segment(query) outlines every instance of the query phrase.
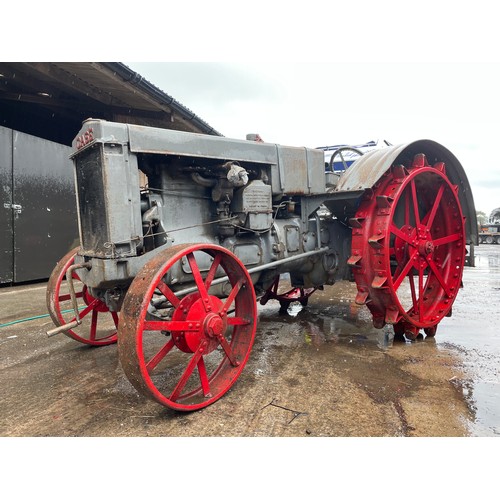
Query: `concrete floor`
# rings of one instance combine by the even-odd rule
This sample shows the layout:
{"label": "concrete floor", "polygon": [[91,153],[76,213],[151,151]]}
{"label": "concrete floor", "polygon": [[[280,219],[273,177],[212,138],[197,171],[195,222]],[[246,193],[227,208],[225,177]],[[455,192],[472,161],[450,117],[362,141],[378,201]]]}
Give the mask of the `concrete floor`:
{"label": "concrete floor", "polygon": [[[0,436],[324,436],[492,436],[500,434],[500,346],[498,297],[500,289],[500,245],[482,245],[476,248],[476,267],[465,269],[464,286],[455,303],[453,317],[442,320],[436,338],[410,343],[392,343],[389,329],[377,330],[372,327],[368,309],[354,305],[355,284],[343,281],[312,295],[307,308],[291,307],[287,315],[278,315],[279,305],[272,301],[259,308],[259,322],[256,339],[250,359],[238,381],[222,399],[197,413],[177,413],[139,395],[126,378],[119,364],[116,345],[90,348],[63,335],[47,338],[45,332],[54,326],[45,313],[45,283],[0,288]],[[21,322],[15,321],[36,316],[43,317]]]}

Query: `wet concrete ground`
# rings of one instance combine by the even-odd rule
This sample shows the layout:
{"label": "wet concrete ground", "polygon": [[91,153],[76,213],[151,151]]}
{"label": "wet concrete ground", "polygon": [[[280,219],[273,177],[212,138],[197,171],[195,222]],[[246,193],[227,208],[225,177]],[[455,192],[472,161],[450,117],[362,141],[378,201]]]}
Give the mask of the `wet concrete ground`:
{"label": "wet concrete ground", "polygon": [[476,267],[465,269],[464,285],[454,306],[453,316],[442,321],[435,339],[393,344],[390,329],[377,330],[372,327],[368,309],[354,305],[355,284],[343,281],[312,295],[307,309],[292,305],[288,314],[280,315],[278,303],[270,301],[265,307],[259,305],[259,325],[251,357],[240,378],[230,391],[216,403],[198,412],[177,413],[139,395],[126,378],[119,364],[116,345],[90,348],[63,335],[47,339],[45,332],[53,326],[50,318],[45,316],[45,283],[0,289],[0,436],[304,436],[495,436],[500,434],[500,307],[500,245],[482,245],[476,248]]}

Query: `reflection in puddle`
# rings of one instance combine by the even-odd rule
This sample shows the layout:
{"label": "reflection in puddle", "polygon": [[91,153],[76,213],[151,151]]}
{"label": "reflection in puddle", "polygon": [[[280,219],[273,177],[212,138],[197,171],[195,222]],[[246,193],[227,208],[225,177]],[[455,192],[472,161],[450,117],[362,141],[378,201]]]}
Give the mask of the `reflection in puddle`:
{"label": "reflection in puddle", "polygon": [[299,313],[304,307],[303,305],[298,302],[292,302],[287,309],[287,313],[289,316],[296,317]]}
{"label": "reflection in puddle", "polygon": [[306,308],[298,302],[292,302],[283,314],[276,315],[276,310],[272,304],[261,310],[260,319],[261,323],[273,322],[277,321],[292,325],[294,330],[300,329],[305,344],[317,348],[330,343],[344,343],[356,345],[370,345],[385,350],[392,346],[394,335],[392,327],[388,325],[379,330],[372,327],[371,316],[361,314],[361,307],[346,299],[341,299],[322,308],[322,303],[309,304]]}

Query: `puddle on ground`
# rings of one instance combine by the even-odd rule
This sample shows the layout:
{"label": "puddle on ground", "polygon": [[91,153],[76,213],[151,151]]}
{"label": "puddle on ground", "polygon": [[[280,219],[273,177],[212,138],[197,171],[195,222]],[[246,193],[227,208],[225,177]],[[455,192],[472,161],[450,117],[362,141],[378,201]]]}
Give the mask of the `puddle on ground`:
{"label": "puddle on ground", "polygon": [[463,281],[464,287],[458,295],[453,307],[453,315],[441,323],[436,338],[439,345],[459,351],[469,378],[463,392],[473,416],[470,426],[471,434],[475,436],[491,437],[498,436],[500,432],[500,333],[498,326],[500,322],[500,245],[479,245],[475,250],[475,268],[465,267]]}
{"label": "puddle on ground", "polygon": [[[285,349],[299,350],[301,355],[309,358],[308,363],[319,364],[326,358],[331,365],[335,367],[335,372],[361,390],[377,405],[391,405],[400,417],[404,435],[412,435],[416,426],[409,421],[408,408],[431,386],[438,398],[443,387],[445,400],[452,399],[457,408],[463,406],[464,420],[471,417],[464,404],[466,398],[447,381],[453,377],[460,379],[460,361],[457,355],[438,347],[434,338],[413,342],[394,342],[393,327],[388,325],[381,329],[374,329],[369,310],[352,302],[352,283],[341,283],[342,288],[335,293],[319,292],[310,298],[308,306],[304,307],[298,303],[291,303],[286,313],[278,314],[279,305],[270,303],[259,309],[259,322],[258,337],[254,347],[259,353],[259,357],[267,352],[273,370],[287,369],[287,356],[275,354]],[[289,385],[297,384],[297,380],[288,380]],[[459,432],[456,425],[452,432]],[[443,435],[449,432],[443,427]],[[260,375],[266,375],[266,368]]]}
{"label": "puddle on ground", "polygon": [[[366,390],[374,400],[382,400],[395,389],[390,380],[399,377],[402,365],[400,361],[391,359],[397,350],[399,355],[405,348],[407,353],[425,351],[429,363],[441,363],[440,355],[446,350],[456,358],[457,369],[462,369],[467,373],[462,377],[454,375],[450,378],[457,388],[456,393],[467,404],[469,411],[467,424],[472,436],[496,436],[500,434],[500,334],[497,327],[500,322],[499,294],[500,290],[500,247],[496,245],[482,245],[476,248],[476,267],[464,269],[464,287],[454,304],[452,317],[443,319],[435,339],[428,338],[423,341],[403,344],[393,342],[394,337],[391,326],[378,331],[372,327],[370,314],[367,308],[353,303],[356,292],[355,284],[344,281],[313,293],[306,308],[297,302],[290,305],[286,315],[278,316],[282,326],[297,323],[286,335],[295,335],[295,347],[304,349],[305,355],[326,353],[336,360],[336,351],[340,347],[347,348],[352,372],[361,385],[365,380],[374,381],[367,384]],[[277,306],[275,301],[274,305],[259,308],[261,327],[264,331],[274,323],[274,333],[280,332],[275,315]],[[356,349],[363,349],[368,358],[374,357],[376,352],[389,354],[383,363],[375,363],[376,370],[371,369],[370,363],[356,363]],[[408,357],[405,362],[407,367],[411,362]],[[379,376],[387,369],[385,376]],[[413,388],[416,380],[411,381]]]}
{"label": "puddle on ground", "polygon": [[[387,326],[380,330],[373,328],[369,311],[365,307],[354,304],[352,298],[354,284],[346,282],[336,283],[335,297],[329,294],[329,290],[317,291],[310,299],[309,305],[305,307],[298,302],[292,302],[285,312],[277,311],[277,302],[269,302],[267,306],[259,306],[259,324],[258,335],[263,331],[271,334],[288,324],[293,330],[301,330],[301,340],[304,344],[319,348],[322,345],[330,343],[366,344],[386,350],[392,346],[394,335],[392,327]],[[282,327],[271,327],[275,323]]]}

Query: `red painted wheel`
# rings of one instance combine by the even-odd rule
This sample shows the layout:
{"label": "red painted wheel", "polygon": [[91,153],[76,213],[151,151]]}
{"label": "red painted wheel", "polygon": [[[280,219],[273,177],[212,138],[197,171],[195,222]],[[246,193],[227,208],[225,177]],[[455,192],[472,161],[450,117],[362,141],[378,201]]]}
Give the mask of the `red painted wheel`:
{"label": "red painted wheel", "polygon": [[352,254],[349,260],[358,287],[357,304],[366,304],[372,313],[374,326],[381,329],[386,323],[393,324],[396,334],[403,332],[409,339],[414,340],[422,327],[427,335],[434,336],[439,322],[450,312],[460,286],[465,259],[465,227],[456,186],[452,185],[446,175],[444,163],[439,162],[430,167],[424,154],[416,154],[410,166],[393,165],[373,188],[372,192],[364,196],[355,217],[350,223],[353,228]]}
{"label": "red painted wheel", "polygon": [[[254,339],[257,320],[257,305],[252,281],[245,267],[233,253],[219,246],[211,244],[183,244],[167,249],[151,259],[135,277],[126,295],[121,313],[118,344],[120,361],[126,375],[138,391],[165,406],[182,411],[196,410],[208,406],[226,393],[239,376],[248,359]],[[224,294],[214,295],[218,285],[212,287],[213,279],[220,276],[227,276],[229,280],[224,286]]]}
{"label": "red painted wheel", "polygon": [[[73,272],[72,276],[79,309],[79,313],[82,324],[64,333],[75,340],[93,346],[103,346],[117,342],[118,313],[109,311],[105,303],[91,296],[86,286],[81,281],[77,274]],[[52,319],[56,326],[62,326],[75,320],[75,315],[66,278],[66,273],[69,267],[74,264],[74,258],[79,248],[75,248],[66,254],[58,263],[52,272],[47,287],[46,296],[47,308]]]}

